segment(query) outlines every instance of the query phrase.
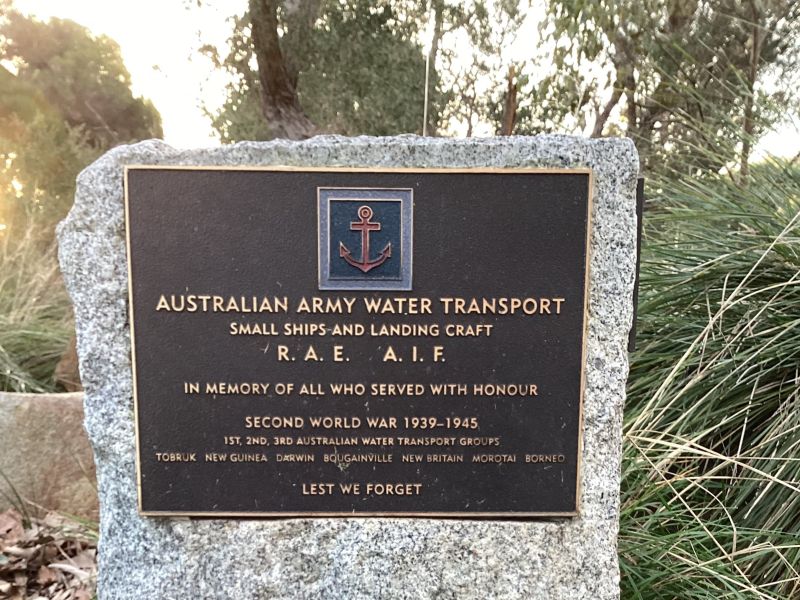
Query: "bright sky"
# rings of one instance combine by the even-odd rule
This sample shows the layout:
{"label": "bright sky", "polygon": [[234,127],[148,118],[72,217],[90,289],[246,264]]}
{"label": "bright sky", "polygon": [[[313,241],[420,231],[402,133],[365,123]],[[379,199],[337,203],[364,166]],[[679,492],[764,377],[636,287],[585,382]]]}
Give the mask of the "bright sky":
{"label": "bright sky", "polygon": [[[236,13],[242,13],[247,0],[204,0],[202,8],[198,10],[196,0],[52,0],[15,0],[15,5],[21,12],[45,19],[52,16],[71,19],[87,27],[96,34],[107,34],[119,43],[126,66],[131,73],[134,93],[151,99],[162,116],[165,140],[172,145],[185,148],[219,145],[213,135],[209,120],[203,113],[201,106],[218,107],[223,99],[224,75],[214,72],[209,62],[196,52],[201,43],[212,43],[222,48],[231,30],[231,25],[226,19]],[[778,131],[767,135],[756,150],[758,157],[768,153],[781,156],[793,156],[800,152],[800,123],[786,123]],[[514,55],[537,32],[522,30],[512,51]],[[524,29],[533,28],[533,23],[527,23]]]}

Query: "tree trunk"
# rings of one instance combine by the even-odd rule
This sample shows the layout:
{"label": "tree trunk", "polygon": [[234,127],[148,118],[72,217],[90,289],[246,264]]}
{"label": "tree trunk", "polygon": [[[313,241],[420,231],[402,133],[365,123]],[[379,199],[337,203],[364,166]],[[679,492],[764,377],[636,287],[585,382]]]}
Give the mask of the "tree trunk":
{"label": "tree trunk", "polygon": [[262,113],[266,121],[271,138],[304,139],[314,135],[315,127],[302,109],[283,54],[279,44],[277,13],[277,0],[249,0],[249,10],[252,28],[252,41],[258,67],[261,92],[260,96]]}
{"label": "tree trunk", "polygon": [[517,106],[517,96],[518,92],[514,65],[509,67],[507,78],[507,88],[504,105],[503,116],[500,135],[508,136],[513,134],[516,120]]}
{"label": "tree trunk", "polygon": [[[434,27],[430,50],[427,57],[429,72],[429,76],[425,86],[427,86],[436,81],[436,61],[443,32],[443,9],[444,7],[442,2],[433,2],[434,14]],[[432,136],[437,136],[437,125],[435,116],[426,105],[427,119],[425,135]],[[430,89],[425,89],[428,93],[426,102],[430,104]]]}
{"label": "tree trunk", "polygon": [[635,108],[632,91],[635,86],[634,71],[632,65],[635,61],[629,42],[624,36],[618,35],[614,41],[615,53],[614,65],[616,76],[611,98],[602,111],[597,116],[591,136],[593,138],[602,136],[603,130],[610,115],[619,102],[624,92],[630,89],[631,91],[628,97],[628,106],[629,130],[635,122]]}
{"label": "tree trunk", "polygon": [[604,127],[614,108],[619,102],[622,96],[623,89],[619,81],[615,86],[611,98],[602,111],[597,117],[591,136],[592,138],[596,138],[602,136]]}
{"label": "tree trunk", "polygon": [[626,136],[635,140],[636,142],[638,121],[637,116],[637,111],[635,93],[635,79],[632,71],[625,79],[624,86],[626,97],[626,109],[627,121]]}
{"label": "tree trunk", "polygon": [[745,103],[742,146],[740,158],[740,177],[742,185],[746,185],[749,175],[749,157],[751,152],[753,136],[755,128],[754,118],[755,84],[757,78],[763,40],[763,36],[760,30],[759,21],[760,16],[755,2],[751,1],[751,47],[747,85],[747,95],[745,99]]}

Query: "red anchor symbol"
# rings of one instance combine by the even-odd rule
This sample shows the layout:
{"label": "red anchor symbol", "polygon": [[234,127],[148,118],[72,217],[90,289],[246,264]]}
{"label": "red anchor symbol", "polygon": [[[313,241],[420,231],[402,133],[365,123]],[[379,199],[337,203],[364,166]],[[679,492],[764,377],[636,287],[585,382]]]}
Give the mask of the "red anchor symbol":
{"label": "red anchor symbol", "polygon": [[357,261],[351,257],[351,253],[344,244],[340,241],[339,248],[339,255],[349,264],[365,273],[382,264],[391,256],[391,243],[387,243],[383,250],[380,253],[379,257],[371,261],[369,259],[369,240],[370,232],[382,230],[380,222],[369,222],[373,215],[373,210],[368,206],[361,206],[358,210],[358,216],[361,220],[356,222],[351,222],[350,227],[352,231],[361,231],[361,261]]}

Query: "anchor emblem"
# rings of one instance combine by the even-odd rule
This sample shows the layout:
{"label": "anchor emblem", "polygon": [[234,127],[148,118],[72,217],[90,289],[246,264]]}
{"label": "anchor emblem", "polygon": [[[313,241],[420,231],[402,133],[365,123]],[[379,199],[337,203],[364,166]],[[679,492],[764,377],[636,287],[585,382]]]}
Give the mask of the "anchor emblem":
{"label": "anchor emblem", "polygon": [[353,258],[349,249],[340,241],[339,248],[339,256],[344,259],[347,263],[365,273],[379,266],[391,257],[391,242],[387,243],[376,259],[372,260],[369,259],[370,242],[370,233],[374,231],[381,231],[381,224],[378,222],[371,222],[370,220],[373,216],[373,211],[369,206],[363,205],[358,210],[358,216],[361,221],[350,222],[350,231],[361,231],[361,260],[358,261]]}

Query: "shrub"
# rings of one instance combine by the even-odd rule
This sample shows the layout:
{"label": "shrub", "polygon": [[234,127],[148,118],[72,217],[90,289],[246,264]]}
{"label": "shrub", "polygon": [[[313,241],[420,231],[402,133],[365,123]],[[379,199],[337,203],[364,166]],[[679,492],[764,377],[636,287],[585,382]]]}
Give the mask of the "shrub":
{"label": "shrub", "polygon": [[637,350],[632,356],[625,421],[620,549],[624,598],[800,598],[800,341],[800,170],[787,163],[773,162],[754,167],[746,185],[724,175],[660,180],[651,187],[643,245]]}
{"label": "shrub", "polygon": [[0,391],[41,392],[53,391],[57,388],[53,375],[55,367],[66,349],[73,330],[71,306],[57,264],[56,247],[51,234],[45,235],[35,221],[30,221],[20,232],[12,228],[0,234]]}

